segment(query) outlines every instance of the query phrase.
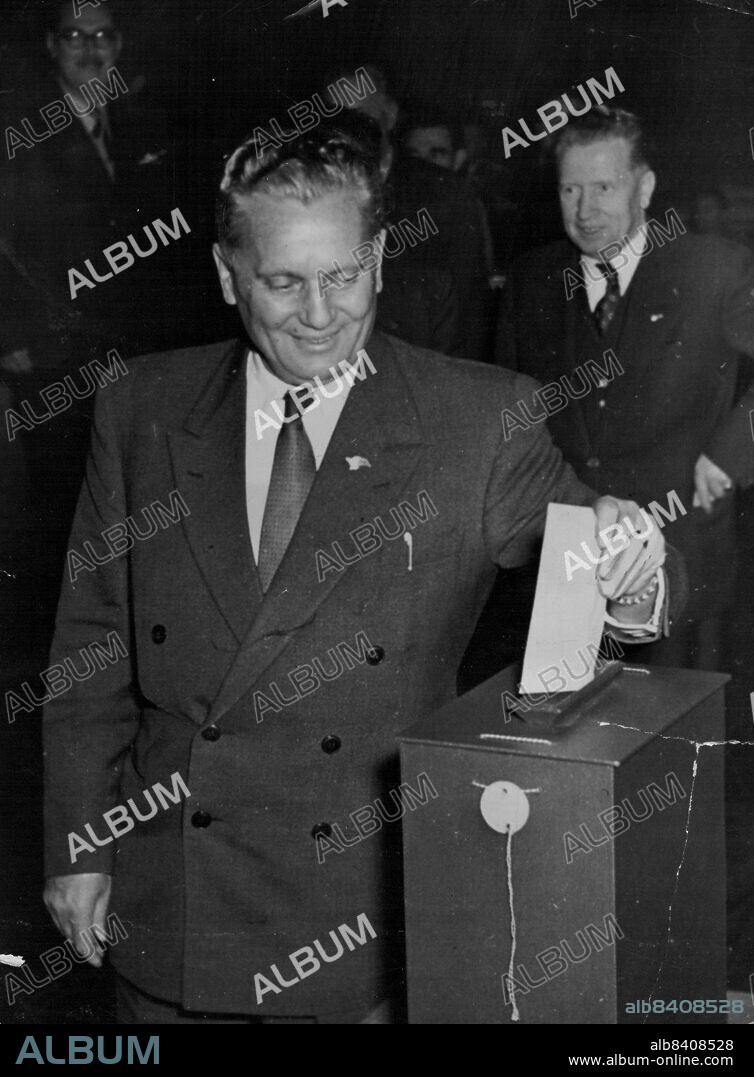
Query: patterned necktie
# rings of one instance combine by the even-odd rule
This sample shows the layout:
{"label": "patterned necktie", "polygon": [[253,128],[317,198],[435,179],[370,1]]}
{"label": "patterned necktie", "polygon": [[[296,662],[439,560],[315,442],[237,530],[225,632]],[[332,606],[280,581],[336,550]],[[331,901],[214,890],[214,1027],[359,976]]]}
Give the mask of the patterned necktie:
{"label": "patterned necktie", "polygon": [[94,125],[91,132],[91,136],[95,144],[100,157],[111,179],[114,179],[114,166],[111,159],[109,151],[110,143],[110,136],[109,129],[104,116],[98,109],[94,114]]}
{"label": "patterned necktie", "polygon": [[604,336],[615,315],[621,298],[618,271],[608,263],[597,263],[598,268],[607,281],[606,292],[596,305],[593,315],[596,327],[600,337]]}
{"label": "patterned necktie", "polygon": [[286,393],[284,415],[285,420],[278,434],[270,483],[267,495],[260,540],[258,568],[263,590],[268,590],[293,535],[316,474],[314,454],[299,411],[295,406],[290,393]]}

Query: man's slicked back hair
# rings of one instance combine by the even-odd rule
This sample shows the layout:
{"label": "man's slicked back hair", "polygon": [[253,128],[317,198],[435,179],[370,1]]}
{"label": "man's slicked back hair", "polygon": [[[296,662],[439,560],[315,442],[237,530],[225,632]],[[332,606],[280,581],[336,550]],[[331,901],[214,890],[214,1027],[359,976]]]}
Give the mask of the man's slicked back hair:
{"label": "man's slicked back hair", "polygon": [[623,138],[628,141],[631,152],[631,167],[651,167],[651,152],[640,119],[635,113],[622,109],[600,105],[591,109],[582,116],[571,118],[568,124],[555,137],[552,148],[556,163],[559,165],[566,150],[576,145],[586,145],[609,138]]}
{"label": "man's slicked back hair", "polygon": [[280,146],[261,149],[255,136],[246,140],[227,158],[216,203],[216,222],[219,245],[230,252],[241,244],[240,221],[245,213],[238,201],[255,193],[265,193],[281,198],[294,198],[306,206],[320,197],[351,189],[360,200],[365,229],[370,238],[383,227],[384,213],[382,185],[376,159],[358,139],[335,123],[329,123]]}

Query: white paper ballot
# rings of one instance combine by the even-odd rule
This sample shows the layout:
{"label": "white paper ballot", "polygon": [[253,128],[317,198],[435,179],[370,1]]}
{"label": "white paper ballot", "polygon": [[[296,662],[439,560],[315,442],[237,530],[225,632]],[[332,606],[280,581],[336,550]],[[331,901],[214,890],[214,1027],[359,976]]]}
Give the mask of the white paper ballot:
{"label": "white paper ballot", "polygon": [[[597,652],[604,628],[606,598],[599,593],[596,578],[597,566],[592,564],[581,544],[585,541],[596,558],[595,514],[592,508],[550,503],[548,509],[534,604],[523,665],[520,691],[528,696],[578,690],[593,681]],[[569,551],[589,567],[567,573],[565,553]]]}

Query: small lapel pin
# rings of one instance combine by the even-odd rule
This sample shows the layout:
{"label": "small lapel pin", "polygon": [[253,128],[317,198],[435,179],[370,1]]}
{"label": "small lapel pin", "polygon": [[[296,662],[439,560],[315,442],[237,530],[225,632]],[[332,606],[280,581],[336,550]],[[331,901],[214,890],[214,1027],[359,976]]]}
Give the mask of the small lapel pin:
{"label": "small lapel pin", "polygon": [[404,532],[403,539],[408,548],[408,571],[412,571],[413,540],[413,535],[408,532]]}
{"label": "small lapel pin", "polygon": [[658,313],[650,315],[650,319],[653,323],[658,321],[665,317],[663,313]]}
{"label": "small lapel pin", "polygon": [[356,470],[362,467],[371,467],[370,462],[366,458],[359,456],[355,456],[351,457],[345,457],[350,470]]}
{"label": "small lapel pin", "polygon": [[146,165],[158,162],[166,155],[167,151],[166,149],[162,149],[154,153],[148,152],[143,155],[143,156],[138,162],[138,166]]}

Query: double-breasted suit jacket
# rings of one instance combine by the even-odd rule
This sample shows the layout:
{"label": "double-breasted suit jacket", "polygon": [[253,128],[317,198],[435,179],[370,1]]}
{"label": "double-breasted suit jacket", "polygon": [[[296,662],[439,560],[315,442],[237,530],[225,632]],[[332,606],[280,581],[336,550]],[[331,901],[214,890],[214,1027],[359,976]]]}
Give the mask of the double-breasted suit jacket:
{"label": "double-breasted suit jacket", "polygon": [[[129,653],[52,700],[45,712],[46,873],[113,872],[111,905],[130,935],[111,951],[115,967],[144,990],[200,1011],[275,1014],[335,1012],[371,1006],[402,973],[399,822],[360,836],[349,816],[378,799],[395,813],[387,794],[399,784],[395,735],[454,695],[457,668],[499,566],[517,566],[535,555],[548,501],[589,503],[594,495],[579,483],[542,426],[504,441],[500,410],[533,390],[531,379],[481,364],[448,359],[375,333],[365,346],[375,371],[353,385],[280,569],[266,595],[260,588],[248,532],[244,479],[245,346],[222,344],[136,360],[129,374],[99,393],[89,463],[69,547],[105,563],[78,571],[63,584],[52,662],[59,664],[116,631]],[[274,965],[293,981],[287,955],[318,940],[332,954],[329,932],[366,914],[377,936],[292,985],[256,1001],[253,977]],[[111,842],[70,860],[68,834],[104,833],[102,814],[130,799],[147,815],[143,791],[179,772],[191,795]],[[148,534],[143,509],[178,491],[186,510],[108,562],[101,534],[120,535],[129,518]],[[319,855],[318,825],[327,823],[349,846]],[[335,676],[347,645],[356,655]],[[416,789],[418,775],[402,775]]]}
{"label": "double-breasted suit jacket", "polygon": [[[754,266],[748,249],[714,237],[682,235],[660,246],[660,235],[641,258],[609,334],[598,338],[584,288],[573,283],[582,277],[579,251],[566,240],[532,252],[521,260],[510,276],[498,337],[496,362],[547,383],[566,377],[574,391],[567,406],[547,420],[553,439],[581,478],[600,491],[634,499],[643,506],[656,499],[665,506],[669,493],[675,490],[688,514],[669,525],[665,537],[685,555],[693,595],[685,614],[692,620],[719,612],[731,598],[735,569],[732,497],[717,503],[711,516],[693,507],[695,461],[703,452],[738,484],[749,485],[754,479],[754,447],[747,413],[754,405],[754,392],[737,393],[739,355],[754,355]],[[592,358],[609,370],[602,354],[610,347],[623,370],[600,389],[576,370]],[[545,414],[541,406],[532,410],[539,417]]]}

